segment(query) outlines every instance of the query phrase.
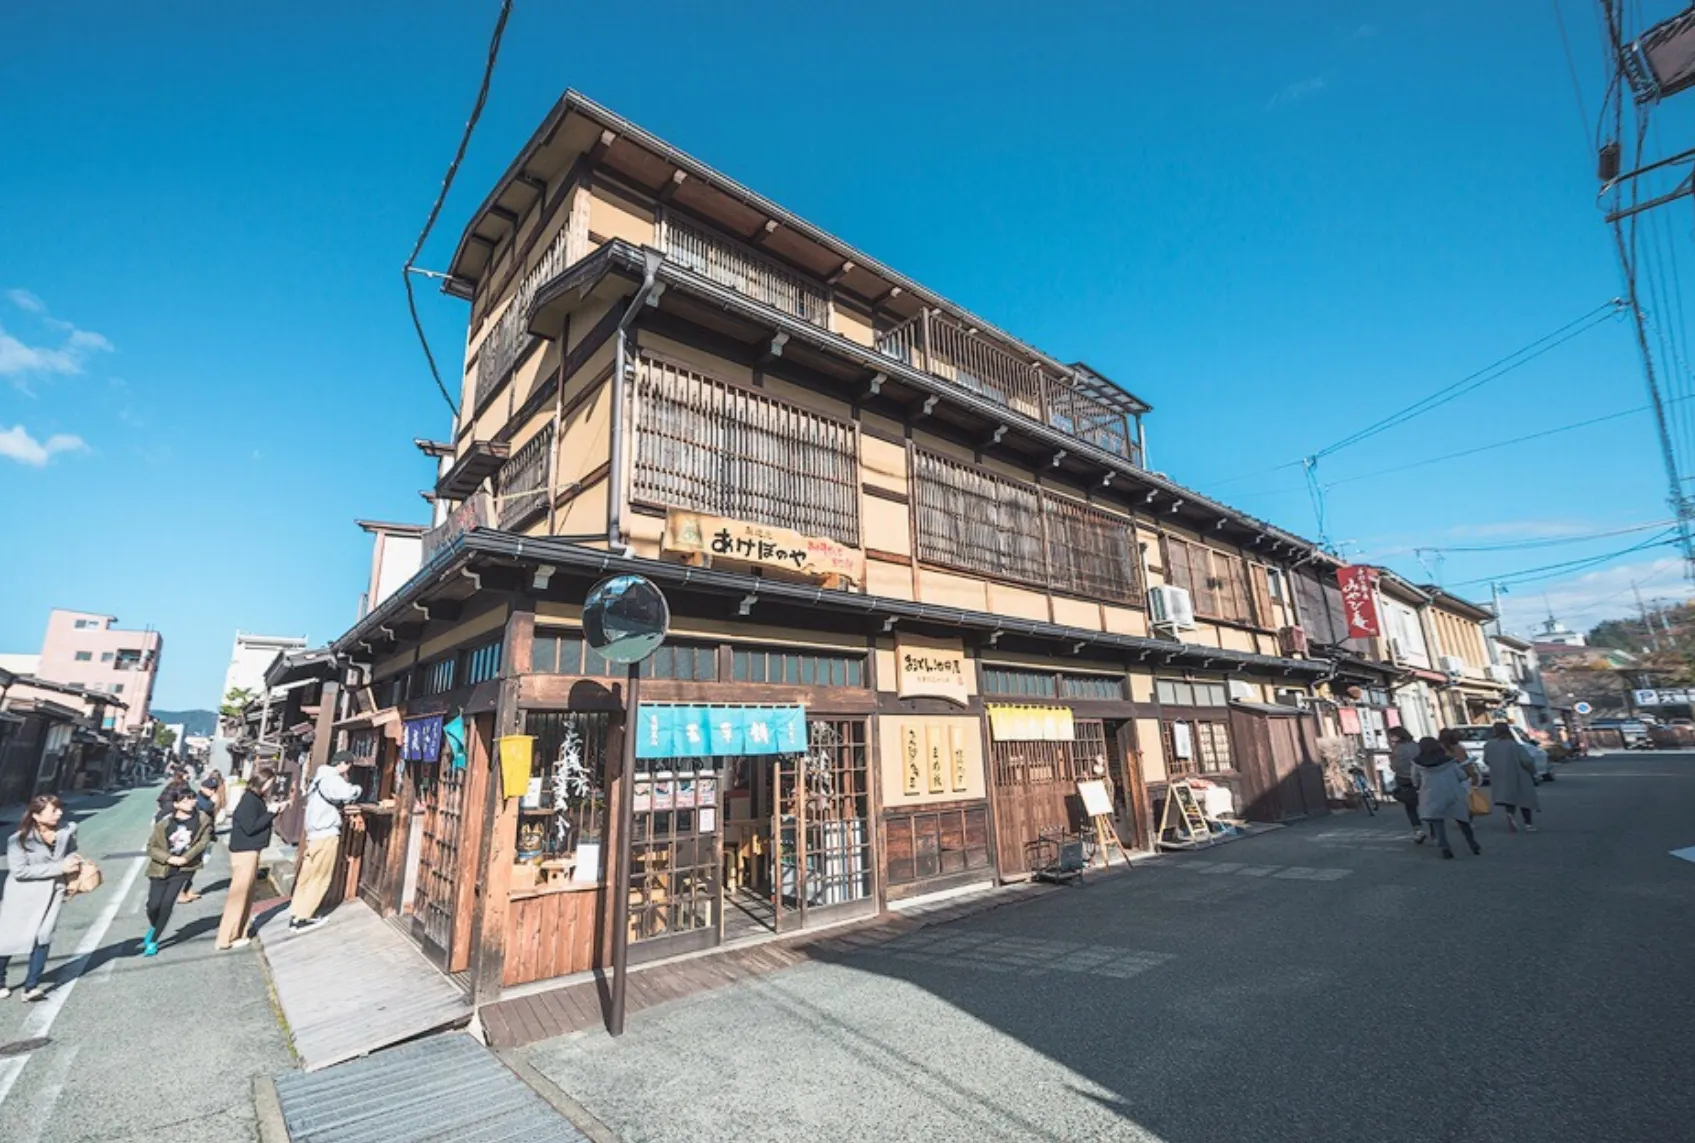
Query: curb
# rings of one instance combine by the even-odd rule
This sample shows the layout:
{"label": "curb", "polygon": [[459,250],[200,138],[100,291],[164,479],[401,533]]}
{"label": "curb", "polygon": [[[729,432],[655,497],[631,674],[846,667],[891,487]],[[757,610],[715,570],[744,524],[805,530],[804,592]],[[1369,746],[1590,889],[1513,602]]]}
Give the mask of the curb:
{"label": "curb", "polygon": [[252,1087],[252,1094],[260,1143],[291,1143],[291,1138],[287,1129],[274,1081],[268,1074],[255,1077]]}
{"label": "curb", "polygon": [[[489,1049],[497,1059],[593,1143],[623,1143],[615,1133],[550,1079],[518,1054],[516,1050],[496,1051]],[[262,1139],[262,1143],[273,1143],[268,1139]]]}

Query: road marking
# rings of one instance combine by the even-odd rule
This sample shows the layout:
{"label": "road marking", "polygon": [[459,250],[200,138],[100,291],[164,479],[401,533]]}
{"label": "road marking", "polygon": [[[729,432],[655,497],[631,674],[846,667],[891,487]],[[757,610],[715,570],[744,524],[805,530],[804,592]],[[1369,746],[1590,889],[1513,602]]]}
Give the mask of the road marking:
{"label": "road marking", "polygon": [[1670,855],[1691,862],[1695,862],[1695,845],[1681,849],[1670,851]]}
{"label": "road marking", "polygon": [[79,1048],[76,1044],[60,1049],[46,1066],[46,1074],[30,1090],[39,1092],[41,1100],[26,1124],[24,1136],[17,1143],[40,1143],[44,1132],[48,1125],[54,1122],[53,1114],[62,1095]]}
{"label": "road marking", "polygon": [[[84,934],[76,949],[74,959],[64,971],[69,978],[54,988],[45,999],[35,1004],[20,1030],[19,1039],[30,1039],[46,1035],[74,989],[93,953],[97,950],[147,862],[145,857],[135,860],[93,924]],[[31,1056],[26,1055],[7,1061],[5,1068],[0,1071],[0,1105],[4,1104]]]}

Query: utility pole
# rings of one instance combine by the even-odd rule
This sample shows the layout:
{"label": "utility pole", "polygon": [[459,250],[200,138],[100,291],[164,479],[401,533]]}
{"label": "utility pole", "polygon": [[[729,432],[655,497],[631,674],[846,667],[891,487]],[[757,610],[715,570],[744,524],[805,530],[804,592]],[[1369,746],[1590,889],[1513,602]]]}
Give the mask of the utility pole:
{"label": "utility pole", "polygon": [[1497,582],[1491,582],[1492,603],[1495,614],[1495,635],[1499,638],[1503,633],[1500,598],[1502,593],[1501,585]]}
{"label": "utility pole", "polygon": [[1657,653],[1661,650],[1658,637],[1655,632],[1647,610],[1640,594],[1638,582],[1632,581],[1631,586],[1650,649]]}

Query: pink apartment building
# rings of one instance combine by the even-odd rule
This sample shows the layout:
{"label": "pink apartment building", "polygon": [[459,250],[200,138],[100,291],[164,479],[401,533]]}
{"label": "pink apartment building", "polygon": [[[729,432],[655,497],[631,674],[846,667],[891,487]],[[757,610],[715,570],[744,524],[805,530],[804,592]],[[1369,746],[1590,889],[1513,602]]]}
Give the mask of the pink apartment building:
{"label": "pink apartment building", "polygon": [[115,617],[98,613],[54,609],[51,613],[36,675],[42,678],[111,694],[126,704],[126,708],[108,713],[108,726],[126,732],[137,730],[148,722],[153,691],[162,651],[162,637],[158,631],[117,629]]}

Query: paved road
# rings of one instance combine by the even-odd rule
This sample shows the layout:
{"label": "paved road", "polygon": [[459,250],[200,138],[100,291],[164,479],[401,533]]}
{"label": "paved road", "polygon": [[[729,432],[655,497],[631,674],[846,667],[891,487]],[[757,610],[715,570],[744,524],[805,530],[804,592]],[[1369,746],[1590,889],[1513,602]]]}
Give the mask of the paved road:
{"label": "paved road", "polygon": [[[146,924],[142,909],[147,881],[139,871],[157,789],[151,788],[76,803],[81,850],[101,863],[106,885],[95,895],[67,903],[56,936],[48,975],[58,979],[58,998],[31,1005],[14,996],[0,1003],[0,1046],[45,1035],[49,1043],[23,1057],[0,1058],[0,1139],[10,1143],[221,1143],[258,1139],[250,1090],[254,1075],[285,1069],[292,1063],[255,949],[218,953],[213,948],[228,870],[222,843],[211,867],[196,879],[204,900],[175,910],[172,936],[155,960],[136,956]],[[15,988],[24,966],[18,959],[8,973]]]}
{"label": "paved road", "polygon": [[1667,853],[1695,843],[1695,756],[1631,754],[1568,766],[1544,793],[1543,831],[1510,836],[1498,814],[1479,825],[1484,855],[1447,861],[1410,843],[1399,815],[1339,814],[1197,854],[1165,858],[1127,875],[910,935],[881,948],[808,965],[642,1013],[619,1042],[596,1032],[537,1045],[523,1055],[626,1140],[1081,1140],[1459,1143],[1690,1139],[1695,1116],[1695,865]]}

